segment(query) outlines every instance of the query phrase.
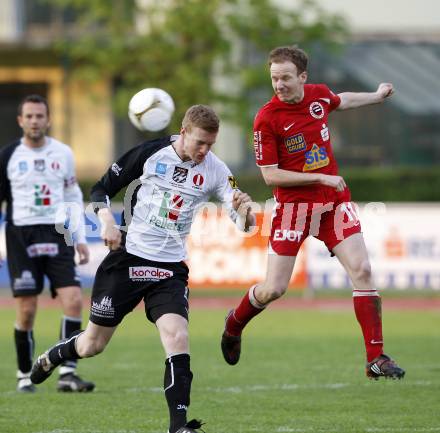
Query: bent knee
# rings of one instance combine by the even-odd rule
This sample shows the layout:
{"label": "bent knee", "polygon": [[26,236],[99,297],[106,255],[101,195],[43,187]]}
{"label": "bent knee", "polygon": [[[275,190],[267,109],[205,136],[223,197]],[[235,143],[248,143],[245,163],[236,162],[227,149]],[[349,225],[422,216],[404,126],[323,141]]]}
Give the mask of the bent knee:
{"label": "bent knee", "polygon": [[281,297],[287,290],[287,286],[277,284],[273,285],[267,285],[267,284],[259,287],[258,293],[254,293],[256,298],[260,303],[265,304],[269,303]]}
{"label": "bent knee", "polygon": [[354,268],[353,272],[353,276],[355,280],[360,281],[367,282],[371,281],[372,276],[372,272],[370,262],[366,260],[361,262]]}
{"label": "bent knee", "polygon": [[162,333],[162,338],[164,345],[167,349],[167,351],[172,352],[177,352],[186,351],[188,346],[188,339],[189,337],[187,329],[179,329]]}
{"label": "bent knee", "polygon": [[185,345],[187,342],[189,337],[187,329],[180,329],[175,332],[168,334],[167,337],[169,341],[170,342],[177,346]]}

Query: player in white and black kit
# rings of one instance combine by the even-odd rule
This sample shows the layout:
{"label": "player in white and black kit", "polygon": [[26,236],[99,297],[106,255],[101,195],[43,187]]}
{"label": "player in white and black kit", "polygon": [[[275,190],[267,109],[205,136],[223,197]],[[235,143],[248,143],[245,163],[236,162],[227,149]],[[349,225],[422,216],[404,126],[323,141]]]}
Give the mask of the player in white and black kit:
{"label": "player in white and black kit", "polygon": [[[2,148],[0,155],[0,204],[6,200],[6,243],[9,271],[13,295],[16,300],[17,310],[14,334],[18,365],[17,380],[17,390],[21,392],[34,392],[35,388],[29,378],[33,360],[34,343],[33,328],[37,307],[37,296],[43,291],[44,275],[50,280],[52,297],[58,297],[64,314],[62,318],[60,336],[65,338],[81,329],[82,296],[78,278],[75,271],[74,246],[66,244],[65,237],[56,230],[56,224],[64,225],[66,218],[65,203],[71,203],[77,211],[78,228],[75,241],[81,264],[88,263],[89,253],[85,238],[82,193],[76,181],[73,154],[68,146],[46,135],[50,123],[48,102],[39,95],[30,95],[23,99],[18,108],[18,122],[23,131],[23,137]],[[59,391],[92,391],[94,383],[82,380],[76,373],[76,360],[70,360],[62,364],[58,386]]]}
{"label": "player in white and black kit", "polygon": [[[198,420],[187,421],[192,376],[188,340],[188,269],[184,261],[186,257],[185,242],[197,207],[214,196],[227,206],[232,220],[244,231],[255,224],[255,217],[250,211],[251,198],[236,188],[236,183],[229,169],[210,150],[216,139],[219,127],[218,117],[210,107],[197,105],[187,109],[179,135],[142,143],[121,157],[92,189],[92,198],[102,225],[102,238],[111,250],[98,269],[93,289],[90,322],[83,333],[59,343],[39,357],[32,370],[31,379],[35,384],[44,381],[61,362],[91,356],[103,351],[119,323],[143,298],[147,318],[157,326],[166,355],[164,385],[170,416],[169,433],[193,432],[202,425]],[[118,192],[127,186],[122,237],[109,208],[109,200]]]}

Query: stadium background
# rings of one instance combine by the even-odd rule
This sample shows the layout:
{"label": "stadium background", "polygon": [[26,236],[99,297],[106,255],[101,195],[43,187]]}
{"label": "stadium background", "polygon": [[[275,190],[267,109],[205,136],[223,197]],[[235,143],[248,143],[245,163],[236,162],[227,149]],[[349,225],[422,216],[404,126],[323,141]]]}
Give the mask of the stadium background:
{"label": "stadium background", "polygon": [[[344,8],[340,1],[320,2],[269,2],[261,0],[249,3],[233,1],[230,16],[239,17],[294,13],[301,30],[293,32],[283,27],[268,37],[288,43],[297,42],[310,51],[310,82],[327,82],[334,91],[373,91],[380,81],[393,81],[397,93],[385,104],[331,115],[332,141],[341,171],[350,186],[354,199],[367,209],[364,229],[381,288],[411,288],[440,290],[440,240],[436,224],[439,219],[440,183],[440,85],[437,77],[440,73],[440,48],[439,7],[435,1],[423,1],[424,7],[399,7],[397,2],[373,2],[369,13],[359,1]],[[3,126],[0,132],[0,143],[6,144],[21,133],[15,121],[17,103],[24,94],[37,91],[48,97],[52,110],[52,134],[71,145],[75,153],[78,174],[86,199],[91,186],[116,156],[148,136],[135,130],[127,120],[126,106],[133,89],[151,86],[163,87],[176,98],[177,112],[167,133],[175,133],[185,103],[213,103],[223,115],[222,130],[214,151],[233,169],[241,187],[264,207],[272,194],[261,180],[253,159],[250,130],[255,111],[271,95],[265,65],[266,55],[262,26],[271,24],[256,20],[253,35],[244,38],[240,31],[249,30],[249,24],[236,25],[236,45],[229,46],[229,52],[219,51],[219,59],[229,67],[223,74],[213,58],[206,60],[203,52],[210,49],[209,45],[194,48],[196,61],[204,59],[211,68],[213,79],[206,83],[200,80],[181,84],[179,90],[170,87],[183,74],[160,79],[160,62],[155,51],[147,52],[149,24],[142,15],[153,14],[155,2],[131,1],[91,2],[89,6],[74,0],[33,0],[17,2],[6,0],[2,3],[0,46],[0,116]],[[263,253],[265,240],[256,236],[253,242],[235,239],[229,246],[217,235],[209,240],[211,247],[204,250],[205,260],[221,268],[226,279],[199,278],[193,272],[195,287],[245,286],[264,276]],[[321,260],[326,254],[312,239],[304,249],[305,267],[297,281],[301,286],[331,287],[347,285],[335,260]],[[174,47],[188,49],[177,37],[194,36],[184,25],[185,14],[190,13],[192,21],[205,20],[200,2],[194,1],[159,7],[159,13],[172,15],[182,27],[175,37]],[[104,61],[112,59],[116,63],[129,60],[116,50],[111,38],[124,46],[134,33],[140,38],[140,48],[132,42],[133,56],[145,56],[144,63],[115,66],[113,74]],[[235,247],[243,251],[242,269],[254,269],[247,278],[232,279],[227,276],[239,274],[229,264]],[[118,33],[113,30],[115,14],[132,33]],[[221,10],[221,1],[209,4],[227,24],[229,15]],[[90,265],[83,273],[89,286],[95,268]],[[98,18],[110,29],[100,35],[96,30]],[[84,27],[96,45],[83,40],[80,31]],[[94,60],[106,49],[111,53],[99,63]],[[234,94],[248,100],[245,106],[232,98]],[[4,270],[0,275],[0,286],[8,285]],[[243,71],[254,70],[254,82],[245,76]],[[183,58],[197,76],[198,66]],[[247,108],[245,115],[233,117],[229,114]],[[387,207],[369,206],[371,202],[384,202]],[[240,69],[233,69],[234,60],[238,55]],[[198,89],[208,83],[213,89]],[[215,37],[223,37],[220,27]],[[88,228],[91,233],[96,227],[92,224]],[[86,18],[95,26],[84,24]],[[74,49],[83,51],[80,58]],[[216,44],[214,36],[208,42]],[[102,248],[96,257],[102,258]]]}
{"label": "stadium background", "polygon": [[[249,348],[237,370],[224,372],[217,341],[224,314],[246,286],[264,277],[265,236],[240,237],[225,218],[198,216],[189,244],[193,294],[192,348],[201,380],[194,385],[195,408],[208,418],[207,432],[341,432],[440,432],[438,409],[439,380],[440,233],[438,229],[440,218],[440,3],[430,0],[402,4],[396,0],[368,2],[335,0],[321,1],[229,1],[227,8],[219,1],[156,2],[147,0],[82,1],[78,0],[2,0],[0,8],[0,146],[21,134],[15,121],[17,103],[25,94],[38,92],[48,97],[52,112],[52,135],[72,145],[86,202],[90,187],[116,156],[146,137],[130,126],[125,114],[129,97],[142,87],[159,86],[173,94],[178,110],[167,133],[176,133],[180,114],[190,103],[212,103],[222,114],[222,129],[214,151],[234,170],[240,186],[264,208],[271,195],[254,164],[250,130],[255,110],[271,96],[265,63],[267,50],[275,45],[297,42],[311,53],[310,82],[326,82],[335,91],[373,91],[381,80],[393,82],[397,92],[387,104],[331,115],[332,141],[341,171],[360,206],[361,218],[378,285],[384,296],[386,334],[392,350],[409,372],[404,388],[378,384],[376,388],[365,387],[362,376],[362,358],[359,329],[352,315],[346,274],[320,243],[310,239],[304,246],[287,301],[271,308],[249,331]],[[164,432],[165,407],[149,401],[160,385],[161,371],[152,369],[163,357],[152,330],[144,331],[142,313],[128,319],[106,355],[83,365],[101,386],[91,402],[101,415],[99,421],[83,413],[83,403],[74,397],[70,402],[72,414],[81,414],[82,422],[74,426],[62,416],[63,402],[48,385],[41,393],[52,402],[50,411],[36,398],[28,403],[34,415],[22,415],[19,398],[12,393],[14,363],[11,332],[14,314],[4,265],[0,270],[1,352],[5,357],[0,369],[0,402],[5,414],[0,417],[0,430],[8,433],[65,432],[144,432],[145,419],[124,415],[132,410],[131,404],[148,414],[149,433]],[[59,317],[50,300],[43,298],[37,324],[41,337],[37,350],[53,342]],[[90,287],[94,272],[105,251],[98,238],[99,229],[90,211],[87,226],[92,256],[91,264],[81,269],[85,287]],[[117,422],[105,414],[116,388],[127,400],[114,410]],[[128,361],[133,370],[139,369],[144,388],[128,387],[131,377],[121,365]],[[228,18],[234,32],[216,45],[225,24],[213,21]],[[254,378],[247,365],[254,371],[279,371],[277,378]],[[139,338],[152,350],[137,362]],[[158,34],[169,35],[175,50],[166,50]],[[239,407],[241,420],[225,421],[224,416]],[[175,23],[174,27],[159,26],[159,34],[150,20],[154,15],[159,23]],[[170,60],[176,65],[172,74],[159,68]],[[281,400],[291,402],[282,410],[270,402]],[[343,353],[343,372],[334,370]],[[191,31],[204,35],[208,42],[204,45]],[[320,360],[316,367],[308,363],[318,355]],[[210,81],[187,78],[209,75]],[[111,375],[112,368],[122,376],[119,380]],[[395,408],[395,414],[384,410],[385,405]],[[370,411],[364,412],[361,405],[368,404]],[[3,237],[0,252],[5,256]]]}

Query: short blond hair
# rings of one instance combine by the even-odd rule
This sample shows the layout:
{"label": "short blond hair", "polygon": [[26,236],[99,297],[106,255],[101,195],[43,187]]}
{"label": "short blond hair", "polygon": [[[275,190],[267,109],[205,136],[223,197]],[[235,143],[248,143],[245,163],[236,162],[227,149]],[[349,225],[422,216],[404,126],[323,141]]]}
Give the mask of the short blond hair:
{"label": "short blond hair", "polygon": [[212,108],[208,106],[199,104],[190,107],[186,112],[182,121],[182,126],[185,130],[190,131],[192,127],[198,127],[206,131],[211,133],[218,132],[220,122],[218,116]]}

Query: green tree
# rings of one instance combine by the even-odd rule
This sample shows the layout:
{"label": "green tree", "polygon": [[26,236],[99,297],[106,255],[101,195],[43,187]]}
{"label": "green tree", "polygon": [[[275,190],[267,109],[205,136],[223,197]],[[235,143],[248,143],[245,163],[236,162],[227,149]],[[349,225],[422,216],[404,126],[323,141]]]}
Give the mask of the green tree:
{"label": "green tree", "polygon": [[217,104],[223,108],[223,113],[237,123],[250,128],[249,121],[254,114],[251,107],[260,94],[264,98],[269,94],[266,60],[268,51],[275,46],[295,43],[308,49],[313,43],[338,44],[345,35],[346,25],[341,17],[327,13],[313,0],[303,0],[296,9],[281,9],[268,0],[44,0],[63,10],[73,12],[75,17],[75,26],[65,26],[60,38],[55,45],[76,73],[89,80],[107,78],[115,81],[115,110],[121,115],[125,115],[128,102],[132,94],[145,87],[160,87],[169,92],[176,102],[176,113],[173,128],[177,127],[185,109],[195,103]]}

